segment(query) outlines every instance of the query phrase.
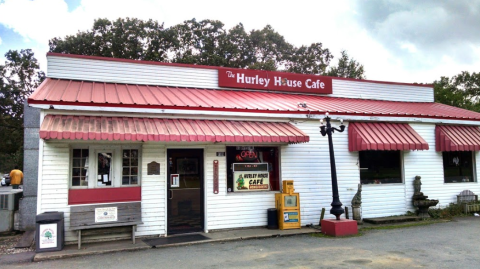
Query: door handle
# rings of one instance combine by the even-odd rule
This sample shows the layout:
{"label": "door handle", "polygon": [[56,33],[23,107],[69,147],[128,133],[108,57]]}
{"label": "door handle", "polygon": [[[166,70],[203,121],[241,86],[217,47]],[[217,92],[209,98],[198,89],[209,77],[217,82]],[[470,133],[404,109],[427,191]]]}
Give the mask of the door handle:
{"label": "door handle", "polygon": [[172,200],[173,198],[173,190],[169,190],[170,194],[170,195],[168,199]]}

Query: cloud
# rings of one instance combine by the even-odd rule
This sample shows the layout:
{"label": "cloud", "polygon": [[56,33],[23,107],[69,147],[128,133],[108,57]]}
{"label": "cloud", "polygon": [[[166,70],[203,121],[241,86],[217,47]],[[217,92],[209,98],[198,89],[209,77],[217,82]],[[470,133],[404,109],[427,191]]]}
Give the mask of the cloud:
{"label": "cloud", "polygon": [[403,59],[403,64],[410,68],[432,68],[441,63],[445,63],[451,60],[458,64],[471,65],[478,61],[480,57],[478,50],[480,46],[480,0],[454,0],[450,1],[426,0],[421,1],[409,0],[380,0],[364,1],[356,0],[355,5],[357,21],[363,26],[370,35],[383,45],[392,53]]}
{"label": "cloud", "polygon": [[148,19],[157,17],[162,13],[157,2],[149,0],[138,0],[134,1],[122,0],[107,0],[103,1],[85,0],[81,1],[79,6],[73,9],[66,4],[63,0],[6,0],[0,3],[0,23],[6,27],[11,29],[23,37],[25,43],[38,42],[44,46],[48,46],[48,40],[57,37],[63,37],[67,35],[73,35],[80,31],[84,31],[91,28],[95,19],[100,18],[106,18],[112,20],[122,17],[136,17],[142,19]]}

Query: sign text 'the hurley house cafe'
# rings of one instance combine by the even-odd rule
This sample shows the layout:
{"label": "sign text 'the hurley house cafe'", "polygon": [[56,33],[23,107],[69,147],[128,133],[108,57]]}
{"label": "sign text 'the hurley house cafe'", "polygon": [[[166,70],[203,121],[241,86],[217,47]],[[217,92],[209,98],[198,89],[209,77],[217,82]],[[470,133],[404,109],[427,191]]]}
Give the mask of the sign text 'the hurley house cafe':
{"label": "sign text 'the hurley house cafe'", "polygon": [[219,87],[241,88],[250,89],[268,90],[290,92],[324,94],[332,94],[332,78],[314,75],[306,75],[302,74],[278,72],[255,70],[240,69],[220,68],[218,81]]}

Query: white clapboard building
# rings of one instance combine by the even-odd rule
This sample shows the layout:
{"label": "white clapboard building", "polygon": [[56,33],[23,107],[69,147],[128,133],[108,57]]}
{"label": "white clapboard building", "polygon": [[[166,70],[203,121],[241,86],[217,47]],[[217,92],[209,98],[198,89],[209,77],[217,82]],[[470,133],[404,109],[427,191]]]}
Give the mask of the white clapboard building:
{"label": "white clapboard building", "polygon": [[456,195],[466,189],[480,194],[479,177],[476,167],[480,160],[480,113],[435,103],[432,85],[408,84],[205,66],[164,63],[49,53],[47,78],[28,99],[29,106],[40,109],[40,125],[37,214],[48,211],[61,211],[65,213],[65,238],[68,243],[78,239],[70,224],[71,209],[82,206],[105,206],[110,210],[114,204],[140,202],[142,224],[138,225],[137,236],[166,236],[179,233],[262,226],[267,226],[267,209],[275,207],[275,193],[281,192],[282,180],[293,180],[295,191],[300,193],[301,225],[318,224],[322,207],[327,209],[326,219],[335,217],[328,214],[332,200],[331,176],[328,139],[320,134],[320,121],[328,111],[334,126],[338,127],[342,118],[346,132],[335,132],[333,136],[340,200],[347,208],[361,183],[363,217],[376,217],[398,215],[414,210],[412,203],[414,176],[421,176],[423,193],[443,206],[456,201]]}

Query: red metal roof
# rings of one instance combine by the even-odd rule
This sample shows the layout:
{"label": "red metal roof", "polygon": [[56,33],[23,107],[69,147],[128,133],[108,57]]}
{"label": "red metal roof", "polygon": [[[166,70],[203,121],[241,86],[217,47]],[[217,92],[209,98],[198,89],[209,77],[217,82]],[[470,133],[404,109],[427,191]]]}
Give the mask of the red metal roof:
{"label": "red metal roof", "polygon": [[[239,90],[226,90],[183,88],[112,83],[106,83],[70,80],[63,80],[47,78],[31,96],[28,100],[29,104],[68,105],[79,106],[101,106],[155,109],[180,109],[249,112],[315,114],[327,113],[341,115],[382,116],[401,117],[419,117],[428,118],[480,120],[480,113],[436,103],[426,102],[403,102],[329,97],[300,94],[294,94]],[[307,102],[307,108],[300,108],[297,103]]]}
{"label": "red metal roof", "polygon": [[429,145],[410,125],[402,123],[375,123],[353,122],[348,125],[349,137],[349,151],[376,150],[429,150]]}
{"label": "red metal roof", "polygon": [[201,141],[210,142],[247,142],[270,143],[278,142],[291,143],[309,142],[309,136],[288,122],[261,122],[218,120],[167,119],[149,118],[117,117],[59,115],[47,115],[44,119],[40,128],[40,138],[47,139],[92,140],[166,141],[191,142]]}
{"label": "red metal roof", "polygon": [[436,134],[436,151],[476,151],[480,150],[480,129],[476,126],[466,126],[444,125],[437,125],[435,130]]}

